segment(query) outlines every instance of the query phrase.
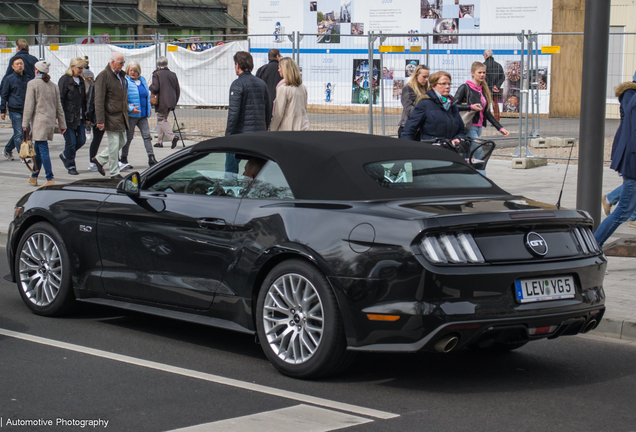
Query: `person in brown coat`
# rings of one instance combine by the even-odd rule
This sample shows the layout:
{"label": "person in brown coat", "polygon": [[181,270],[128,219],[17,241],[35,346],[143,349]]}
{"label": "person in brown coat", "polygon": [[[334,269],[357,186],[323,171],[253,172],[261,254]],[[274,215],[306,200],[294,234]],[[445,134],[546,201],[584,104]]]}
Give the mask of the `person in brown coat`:
{"label": "person in brown coat", "polygon": [[124,56],[120,53],[114,52],[108,65],[97,77],[95,83],[95,105],[96,127],[100,130],[105,130],[108,140],[108,148],[103,151],[91,160],[96,166],[101,175],[105,175],[104,165],[108,164],[111,178],[121,178],[118,155],[120,150],[126,143],[126,135],[128,127],[128,111],[127,82],[122,68],[125,63]]}
{"label": "person in brown coat", "polygon": [[47,141],[53,140],[56,118],[62,135],[66,130],[66,122],[62,106],[58,87],[55,83],[51,82],[48,74],[50,63],[46,61],[40,61],[35,64],[34,72],[36,76],[27,85],[22,123],[23,130],[27,131],[30,123],[36,155],[35,164],[40,170],[32,174],[28,181],[31,185],[36,186],[39,173],[43,165],[47,181],[43,186],[55,185]]}
{"label": "person in brown coat", "polygon": [[159,103],[156,108],[158,129],[157,142],[153,147],[163,147],[164,134],[171,142],[171,148],[173,149],[177,146],[178,138],[174,134],[169,124],[168,119],[169,113],[176,108],[180,95],[180,88],[178,79],[175,73],[169,70],[167,66],[168,62],[166,57],[160,56],[157,60],[157,70],[153,71],[151,82],[149,89],[152,94],[158,94]]}

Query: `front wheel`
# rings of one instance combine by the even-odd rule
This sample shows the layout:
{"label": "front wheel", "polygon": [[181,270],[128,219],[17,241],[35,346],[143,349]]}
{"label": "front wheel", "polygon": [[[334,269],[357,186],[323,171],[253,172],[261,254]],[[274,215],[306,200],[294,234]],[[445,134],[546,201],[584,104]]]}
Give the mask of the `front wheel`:
{"label": "front wheel", "polygon": [[353,358],[353,354],[346,351],[346,343],[342,321],[334,294],[323,274],[311,264],[300,260],[290,260],[277,265],[264,280],[260,290],[257,303],[256,320],[257,331],[264,352],[273,365],[283,374],[297,378],[314,378],[334,374],[346,368]]}
{"label": "front wheel", "polygon": [[48,223],[41,222],[33,225],[23,235],[19,243],[16,256],[15,269],[17,283],[21,297],[27,306],[36,314],[47,316],[59,316],[68,313],[75,304],[75,297],[71,285],[70,268],[70,262],[64,242],[56,229]]}

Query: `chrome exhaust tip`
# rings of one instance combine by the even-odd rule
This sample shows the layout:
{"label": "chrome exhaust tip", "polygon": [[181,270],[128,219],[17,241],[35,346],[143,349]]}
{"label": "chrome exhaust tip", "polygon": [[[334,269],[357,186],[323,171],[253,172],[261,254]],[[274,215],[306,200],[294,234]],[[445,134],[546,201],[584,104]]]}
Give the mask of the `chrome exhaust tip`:
{"label": "chrome exhaust tip", "polygon": [[590,331],[595,328],[597,324],[597,320],[595,319],[591,319],[585,326],[582,331],[582,333],[586,333]]}
{"label": "chrome exhaust tip", "polygon": [[459,341],[459,337],[452,335],[447,335],[439,340],[439,341],[435,343],[434,347],[437,352],[447,353],[451,351],[455,348]]}

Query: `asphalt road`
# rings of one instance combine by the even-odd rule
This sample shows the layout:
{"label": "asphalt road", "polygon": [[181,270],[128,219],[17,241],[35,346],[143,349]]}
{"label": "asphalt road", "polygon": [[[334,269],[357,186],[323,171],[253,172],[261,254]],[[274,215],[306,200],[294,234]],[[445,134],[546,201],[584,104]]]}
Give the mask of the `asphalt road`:
{"label": "asphalt road", "polygon": [[[273,369],[252,337],[217,329],[93,305],[85,305],[73,317],[52,319],[34,315],[24,306],[15,285],[2,279],[0,283],[0,431],[41,431],[56,430],[171,431],[182,428],[187,431],[327,431],[348,427],[348,431],[577,431],[636,432],[636,344],[589,336],[567,337],[552,341],[538,341],[506,355],[487,355],[464,351],[448,354],[385,355],[362,354],[346,374],[327,380],[309,382],[285,378]],[[0,276],[8,274],[4,247],[0,247]],[[40,422],[44,426],[15,425],[28,420]],[[80,421],[102,421],[92,425]]]}

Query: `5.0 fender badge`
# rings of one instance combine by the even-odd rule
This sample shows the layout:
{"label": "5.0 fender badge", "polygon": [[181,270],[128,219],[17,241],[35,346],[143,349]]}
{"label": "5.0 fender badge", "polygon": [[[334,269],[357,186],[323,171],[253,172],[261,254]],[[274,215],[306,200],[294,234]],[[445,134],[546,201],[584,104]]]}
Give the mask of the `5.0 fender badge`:
{"label": "5.0 fender badge", "polygon": [[525,246],[533,255],[543,257],[548,253],[548,246],[546,241],[542,236],[535,232],[528,232],[525,237]]}
{"label": "5.0 fender badge", "polygon": [[80,225],[79,228],[80,232],[84,232],[88,233],[92,232],[92,227],[90,226],[84,225]]}

